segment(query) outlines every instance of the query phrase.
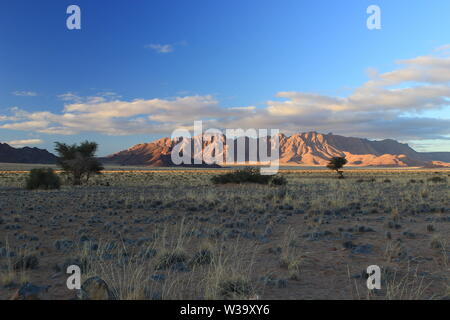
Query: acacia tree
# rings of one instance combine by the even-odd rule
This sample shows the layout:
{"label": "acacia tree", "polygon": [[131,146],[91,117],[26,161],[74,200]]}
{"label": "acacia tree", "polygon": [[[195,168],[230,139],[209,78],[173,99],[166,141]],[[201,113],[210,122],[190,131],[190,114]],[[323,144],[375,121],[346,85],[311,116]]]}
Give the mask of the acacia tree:
{"label": "acacia tree", "polygon": [[64,143],[55,142],[55,150],[58,154],[59,157],[57,163],[65,172],[66,174],[70,175],[73,185],[81,185],[84,177],[87,183],[92,174],[100,174],[102,169],[104,169],[100,162],[96,159],[95,154],[98,148],[98,143],[86,141],[79,144],[68,145]]}
{"label": "acacia tree", "polygon": [[341,169],[346,165],[348,161],[347,160],[345,157],[333,157],[329,162],[327,165],[328,168],[337,172],[338,174],[338,178],[340,179],[344,179],[343,171],[339,170]]}

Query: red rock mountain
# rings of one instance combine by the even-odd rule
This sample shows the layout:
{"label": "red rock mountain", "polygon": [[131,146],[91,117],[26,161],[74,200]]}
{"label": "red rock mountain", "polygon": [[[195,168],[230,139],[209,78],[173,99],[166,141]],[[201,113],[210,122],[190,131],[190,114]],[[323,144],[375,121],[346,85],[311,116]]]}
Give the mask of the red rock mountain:
{"label": "red rock mountain", "polygon": [[[450,152],[434,153],[421,153],[417,152],[407,145],[393,140],[372,141],[367,139],[347,137],[330,134],[322,134],[315,132],[310,132],[288,136],[279,134],[280,165],[317,166],[325,166],[331,157],[346,157],[350,166],[372,166],[395,167],[420,166],[418,167],[450,166],[449,164],[443,162],[449,158]],[[104,162],[125,165],[172,166],[171,153],[175,145],[179,143],[179,139],[164,138],[150,143],[140,144],[102,159]],[[223,154],[217,154],[219,140],[215,137],[204,137],[202,143],[202,152],[194,152],[193,141],[189,139],[186,143],[191,144],[193,158],[200,159],[206,159],[212,156],[222,156],[225,160],[229,150],[235,141],[221,137],[221,141],[224,145]],[[248,143],[250,139],[246,139],[246,158],[248,162]],[[203,138],[199,136],[195,140],[199,141]]]}
{"label": "red rock mountain", "polygon": [[[128,149],[100,159],[103,163],[111,163],[123,165],[133,165],[138,166],[140,165],[156,167],[170,167],[174,165],[171,159],[171,152],[177,143],[169,138],[163,138],[153,142],[136,145]],[[183,165],[186,166],[204,167],[209,166],[202,161],[202,163],[197,165]],[[194,164],[193,159],[190,163]]]}

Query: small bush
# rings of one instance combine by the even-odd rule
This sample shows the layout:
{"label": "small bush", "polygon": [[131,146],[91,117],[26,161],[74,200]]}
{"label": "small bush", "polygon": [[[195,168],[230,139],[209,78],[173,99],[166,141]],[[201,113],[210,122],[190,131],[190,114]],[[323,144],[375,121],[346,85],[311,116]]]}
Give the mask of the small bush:
{"label": "small bush", "polygon": [[214,184],[226,184],[233,183],[237,184],[246,183],[254,183],[268,185],[269,183],[274,186],[283,186],[287,184],[286,178],[279,176],[262,175],[259,169],[250,167],[248,168],[237,170],[233,172],[221,175],[215,176],[211,179]]}
{"label": "small bush", "polygon": [[48,168],[46,169],[35,169],[31,170],[28,177],[26,181],[26,187],[28,190],[41,189],[49,190],[50,189],[60,189],[61,183],[59,176],[54,173],[53,169]]}
{"label": "small bush", "polygon": [[444,183],[448,180],[445,179],[447,178],[437,176],[430,178],[427,180],[434,183]]}
{"label": "small bush", "polygon": [[276,177],[272,177],[271,182],[272,185],[277,186],[283,186],[287,184],[287,179],[285,177],[281,176],[274,176]]}
{"label": "small bush", "polygon": [[227,173],[225,174],[212,177],[212,182],[215,184],[219,184],[238,183],[236,184],[246,183],[269,184],[272,178],[271,176],[266,175],[262,175],[258,169],[254,168],[246,168],[244,169],[238,170],[231,173]]}
{"label": "small bush", "polygon": [[330,159],[328,165],[327,163],[327,168],[329,168],[329,169],[337,172],[338,174],[338,178],[340,179],[344,179],[343,171],[339,170],[341,169],[348,163],[347,159],[344,157],[334,157]]}

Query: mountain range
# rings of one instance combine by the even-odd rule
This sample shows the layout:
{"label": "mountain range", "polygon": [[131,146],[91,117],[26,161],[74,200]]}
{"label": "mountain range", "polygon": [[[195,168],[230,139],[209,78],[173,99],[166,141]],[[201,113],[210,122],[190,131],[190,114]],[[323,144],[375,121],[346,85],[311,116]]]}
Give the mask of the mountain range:
{"label": "mountain range", "polygon": [[[369,166],[388,167],[450,167],[450,152],[417,152],[408,145],[389,139],[379,141],[329,134],[323,134],[315,132],[308,132],[288,136],[284,134],[279,134],[279,161],[282,166],[323,166],[327,164],[329,159],[333,157],[346,157],[349,166],[371,167]],[[105,164],[163,167],[169,167],[174,166],[171,158],[171,154],[177,144],[183,142],[186,146],[191,148],[191,163],[198,158],[200,164],[184,165],[188,166],[203,167],[208,166],[203,160],[220,157],[225,160],[232,147],[234,147],[235,161],[241,165],[236,156],[237,147],[236,140],[228,139],[223,136],[209,136],[203,135],[188,139],[176,138],[178,139],[163,138],[149,143],[139,144],[128,149],[99,159]],[[5,143],[0,143],[0,163],[33,163],[52,164],[56,163],[57,157],[46,150],[26,147],[22,148],[14,148]],[[245,161],[250,161],[248,145],[253,138],[246,138]],[[264,142],[268,147],[268,151],[274,145],[273,138],[267,137]],[[224,145],[222,153],[217,153],[219,142]],[[194,142],[203,147],[194,150]],[[256,162],[261,160],[257,157]]]}
{"label": "mountain range", "polygon": [[[279,159],[281,165],[306,166],[325,166],[331,157],[346,157],[349,166],[361,166],[404,167],[431,167],[450,166],[450,152],[422,153],[416,151],[408,145],[389,139],[379,141],[313,132],[309,132],[287,136],[279,133]],[[163,138],[153,142],[136,145],[128,149],[101,159],[107,163],[113,163],[123,165],[173,166],[171,159],[171,152],[181,139]],[[205,159],[213,157],[221,157],[226,158],[231,146],[233,146],[236,154],[236,142],[223,136],[208,136],[204,135],[185,140],[185,144],[190,145],[193,159]],[[217,154],[219,141],[224,145],[222,154]],[[245,160],[249,161],[248,150],[248,143],[251,138],[247,138]],[[203,147],[195,152],[194,147],[195,141]],[[274,145],[272,139],[267,138],[267,147]]]}
{"label": "mountain range", "polygon": [[55,155],[43,149],[26,147],[22,148],[15,148],[5,143],[0,143],[0,163],[24,163],[47,164],[55,164],[57,159]]}

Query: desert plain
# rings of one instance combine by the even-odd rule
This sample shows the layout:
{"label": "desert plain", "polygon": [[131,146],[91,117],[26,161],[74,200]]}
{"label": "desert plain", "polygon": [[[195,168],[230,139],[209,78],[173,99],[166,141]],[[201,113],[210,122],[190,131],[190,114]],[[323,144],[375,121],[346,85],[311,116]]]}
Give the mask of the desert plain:
{"label": "desert plain", "polygon": [[[82,270],[82,281],[93,277],[104,280],[112,299],[185,299],[189,300],[220,299],[450,299],[450,169],[371,169],[363,168],[345,170],[345,179],[338,179],[334,172],[324,169],[282,169],[280,174],[288,180],[285,186],[246,184],[214,185],[210,179],[228,169],[204,169],[174,170],[170,169],[110,168],[100,175],[93,177],[87,185],[76,187],[64,184],[60,190],[25,191],[24,184],[30,166],[2,165],[0,176],[0,299],[12,299],[24,284],[32,284],[40,299],[81,299],[79,291],[67,289],[67,266],[78,265]],[[365,270],[371,265],[379,265],[382,271],[382,286],[380,290],[367,290]],[[106,298],[100,295],[86,298]]]}

